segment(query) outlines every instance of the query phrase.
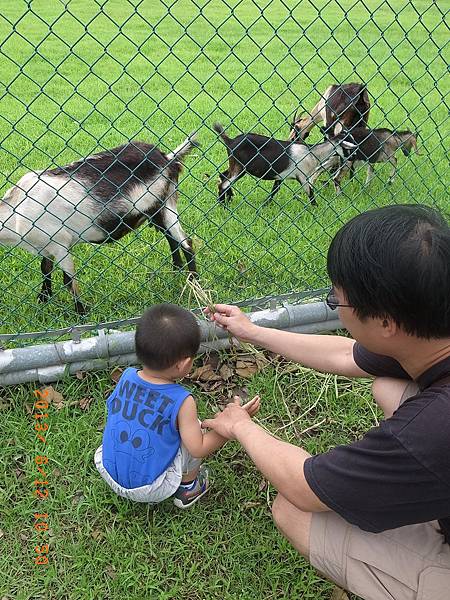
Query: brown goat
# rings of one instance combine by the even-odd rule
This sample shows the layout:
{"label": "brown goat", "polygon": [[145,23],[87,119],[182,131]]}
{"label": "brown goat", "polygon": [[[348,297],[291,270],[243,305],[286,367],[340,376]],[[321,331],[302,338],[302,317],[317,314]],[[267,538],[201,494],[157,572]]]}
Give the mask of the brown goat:
{"label": "brown goat", "polygon": [[358,83],[348,83],[344,84],[333,84],[326,89],[319,101],[308,115],[295,117],[291,127],[290,140],[305,140],[314,126],[323,121],[325,131],[331,135],[340,133],[341,129],[350,130],[355,127],[366,127],[368,122],[370,107],[370,99],[365,85]]}

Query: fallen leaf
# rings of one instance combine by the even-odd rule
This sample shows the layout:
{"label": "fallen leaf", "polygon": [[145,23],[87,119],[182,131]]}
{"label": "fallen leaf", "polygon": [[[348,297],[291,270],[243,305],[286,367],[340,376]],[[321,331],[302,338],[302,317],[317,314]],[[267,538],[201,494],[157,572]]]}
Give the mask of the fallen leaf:
{"label": "fallen leaf", "polygon": [[249,378],[253,375],[259,371],[258,367],[255,363],[254,365],[248,365],[241,367],[237,367],[236,370],[236,374],[241,377],[248,378]]}
{"label": "fallen leaf", "polygon": [[0,399],[0,411],[2,412],[8,410],[10,405],[9,404],[8,402],[2,399]]}
{"label": "fallen leaf", "polygon": [[259,369],[260,370],[261,370],[266,367],[269,361],[267,359],[264,355],[264,354],[260,352],[261,353],[256,354],[255,357],[255,361]]}
{"label": "fallen leaf", "polygon": [[204,361],[204,364],[209,364],[215,370],[218,366],[220,362],[220,356],[218,352],[212,351],[210,352],[209,352]]}
{"label": "fallen leaf", "polygon": [[85,378],[86,374],[86,372],[82,371],[76,371],[75,375],[77,379],[81,380]]}
{"label": "fallen leaf", "polygon": [[206,381],[217,381],[221,379],[220,375],[214,372],[210,364],[206,364],[200,367],[199,367],[192,373],[191,378],[195,380]]}
{"label": "fallen leaf", "polygon": [[52,477],[57,478],[61,476],[61,470],[57,468],[55,468],[52,472]]}
{"label": "fallen leaf", "polygon": [[95,540],[100,540],[104,538],[104,535],[102,531],[98,529],[94,529],[91,533],[91,537]]}
{"label": "fallen leaf", "polygon": [[41,393],[42,397],[46,399],[56,410],[61,410],[65,404],[65,400],[62,394],[54,389],[52,386],[48,386],[42,389],[41,388]]}
{"label": "fallen leaf", "polygon": [[246,272],[247,268],[246,264],[242,261],[239,261],[237,264],[238,272],[239,270],[240,274],[244,274]]}
{"label": "fallen leaf", "polygon": [[112,579],[116,579],[117,575],[117,574],[114,567],[111,565],[107,565],[105,570],[106,570],[107,575]]}
{"label": "fallen leaf", "polygon": [[210,383],[208,392],[209,391],[211,392],[223,387],[224,382],[222,381],[224,380],[218,380]]}
{"label": "fallen leaf", "polygon": [[261,506],[261,503],[256,501],[246,501],[248,502],[244,502],[242,506],[244,509],[248,509],[253,508],[259,506]]}
{"label": "fallen leaf", "polygon": [[114,368],[110,375],[111,379],[117,384],[123,372],[123,369],[117,367],[115,368]]}
{"label": "fallen leaf", "polygon": [[72,503],[73,505],[78,504],[84,500],[85,498],[81,490],[79,490],[75,492],[72,498]]}
{"label": "fallen leaf", "polygon": [[240,358],[242,359],[237,359],[236,363],[236,367],[239,368],[244,368],[248,366],[252,366],[256,364],[256,361],[252,359],[244,359]]}
{"label": "fallen leaf", "polygon": [[222,378],[222,379],[226,380],[230,379],[233,375],[233,369],[228,366],[228,364],[224,364],[219,368],[219,373]]}
{"label": "fallen leaf", "polygon": [[342,589],[336,586],[335,586],[331,595],[330,600],[349,600],[349,597],[345,590]]}
{"label": "fallen leaf", "polygon": [[268,483],[267,480],[263,479],[262,479],[260,483],[258,488],[258,492],[260,492],[264,491],[267,487]]}
{"label": "fallen leaf", "polygon": [[29,536],[27,534],[21,533],[20,536],[19,536],[22,541],[27,541],[29,540]]}
{"label": "fallen leaf", "polygon": [[29,415],[33,414],[33,406],[31,404],[27,403],[26,402],[25,407],[26,411],[28,415]]}
{"label": "fallen leaf", "polygon": [[93,400],[93,398],[89,397],[87,398],[82,398],[79,402],[79,407],[82,409],[80,410],[86,411],[88,410]]}

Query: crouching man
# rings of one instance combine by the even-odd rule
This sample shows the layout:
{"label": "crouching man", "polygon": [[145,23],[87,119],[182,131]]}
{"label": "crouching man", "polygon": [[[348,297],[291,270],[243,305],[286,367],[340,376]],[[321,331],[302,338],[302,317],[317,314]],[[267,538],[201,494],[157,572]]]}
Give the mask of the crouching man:
{"label": "crouching man", "polygon": [[368,600],[450,600],[450,227],[439,213],[423,205],[399,205],[372,210],[355,217],[338,232],[329,248],[327,266],[332,288],[327,298],[328,307],[339,310],[339,317],[353,339],[335,336],[298,334],[256,326],[236,307],[218,304],[211,318],[233,335],[317,370],[353,377],[374,377],[373,396],[386,418],[357,441],[314,456],[299,447],[277,440],[261,428],[235,403],[213,418],[202,423],[226,438],[238,440],[254,463],[279,492],[272,507],[274,522],[284,537],[324,575],[344,588]]}

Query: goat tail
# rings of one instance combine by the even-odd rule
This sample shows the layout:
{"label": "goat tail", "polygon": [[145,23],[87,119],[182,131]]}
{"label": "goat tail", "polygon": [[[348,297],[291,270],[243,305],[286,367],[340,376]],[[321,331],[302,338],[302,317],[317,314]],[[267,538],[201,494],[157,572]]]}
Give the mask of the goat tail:
{"label": "goat tail", "polygon": [[195,131],[190,133],[186,139],[176,148],[171,152],[166,154],[167,160],[180,160],[190,152],[194,147],[198,147],[200,145],[197,139],[197,132]]}
{"label": "goat tail", "polygon": [[225,145],[228,146],[231,139],[226,135],[224,127],[219,123],[217,122],[213,124],[213,128],[219,135],[222,139]]}

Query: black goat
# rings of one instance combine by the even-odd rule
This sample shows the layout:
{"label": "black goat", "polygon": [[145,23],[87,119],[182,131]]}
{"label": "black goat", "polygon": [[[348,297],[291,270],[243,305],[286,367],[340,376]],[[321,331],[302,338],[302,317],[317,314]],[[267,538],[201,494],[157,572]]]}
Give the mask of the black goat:
{"label": "black goat", "polygon": [[311,146],[300,143],[280,140],[252,133],[241,134],[234,138],[228,137],[221,125],[216,123],[213,127],[220,136],[227,149],[229,164],[227,171],[219,174],[218,201],[223,202],[225,198],[231,198],[233,194],[231,187],[236,181],[246,174],[265,180],[275,180],[268,202],[272,200],[284,179],[295,179],[300,183],[307,194],[312,204],[315,204],[313,185],[320,173],[331,167],[339,168],[347,155],[354,146],[351,142],[336,138]]}

